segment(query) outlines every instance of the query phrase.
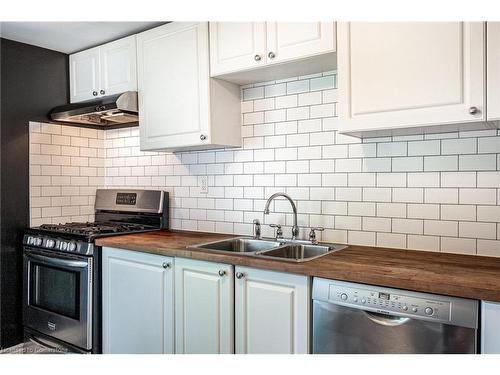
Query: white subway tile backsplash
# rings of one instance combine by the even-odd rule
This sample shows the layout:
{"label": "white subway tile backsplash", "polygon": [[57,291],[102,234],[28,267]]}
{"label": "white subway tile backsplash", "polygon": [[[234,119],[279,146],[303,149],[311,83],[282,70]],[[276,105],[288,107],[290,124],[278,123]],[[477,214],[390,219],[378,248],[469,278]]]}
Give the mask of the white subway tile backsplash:
{"label": "white subway tile backsplash", "polygon": [[[300,226],[320,225],[326,228],[320,236],[322,240],[434,251],[448,251],[499,256],[500,228],[500,133],[495,130],[361,139],[338,133],[336,71],[248,85],[242,88],[243,147],[239,149],[176,153],[140,152],[138,127],[106,131],[37,123],[30,123],[31,224],[63,220],[91,220],[95,189],[101,187],[161,188],[170,192],[172,228],[252,234],[252,218],[259,218],[264,223],[276,222],[286,225],[285,233],[289,233],[292,220],[289,202],[279,200],[272,204],[271,214],[264,217],[263,210],[267,197],[277,191],[288,192],[298,205]],[[208,176],[208,194],[200,194],[198,180],[202,176]],[[264,226],[263,235],[274,235],[272,229]],[[307,236],[307,229],[301,229],[301,236]]]}

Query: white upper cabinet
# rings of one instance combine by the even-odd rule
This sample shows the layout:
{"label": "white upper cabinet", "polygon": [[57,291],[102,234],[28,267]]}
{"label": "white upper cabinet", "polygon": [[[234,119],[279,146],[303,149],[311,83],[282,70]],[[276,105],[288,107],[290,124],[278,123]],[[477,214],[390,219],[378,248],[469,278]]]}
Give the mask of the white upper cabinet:
{"label": "white upper cabinet", "polygon": [[485,23],[473,22],[418,22],[392,23],[388,22],[356,23],[339,23],[337,28],[338,40],[339,114],[342,133],[364,136],[363,132],[378,131],[380,135],[391,134],[392,130],[400,128],[413,128],[418,132],[424,127],[446,124],[461,124],[485,120]]}
{"label": "white upper cabinet", "polygon": [[309,278],[306,276],[275,272],[236,266],[235,271],[235,342],[237,354],[307,354],[309,350],[310,298]]}
{"label": "white upper cabinet", "polygon": [[500,120],[500,22],[488,22],[487,25],[487,118],[489,121]]}
{"label": "white upper cabinet", "polygon": [[103,248],[102,255],[102,267],[103,349],[103,353],[140,354],[174,354],[174,258],[111,248]]}
{"label": "white upper cabinet", "polygon": [[188,259],[176,258],[175,271],[176,353],[189,354],[230,354],[234,352],[234,289],[233,266],[229,265]]}
{"label": "white upper cabinet", "polygon": [[298,59],[308,56],[316,55],[335,51],[336,42],[335,35],[335,26],[333,22],[267,22],[267,39],[268,63],[277,63],[289,60]]}
{"label": "white upper cabinet", "polygon": [[240,84],[284,78],[296,75],[302,75],[334,69],[336,65],[336,59],[334,54],[336,50],[336,30],[334,22],[258,22],[252,23],[212,22],[210,26],[210,42],[211,76]]}
{"label": "white upper cabinet", "polygon": [[100,82],[99,53],[99,48],[97,47],[74,54],[69,56],[70,72],[70,102],[72,103],[90,99],[98,96]]}
{"label": "white upper cabinet", "polygon": [[115,94],[127,91],[137,91],[136,62],[136,36],[134,35],[129,37],[105,44],[101,46],[70,55],[69,59],[70,63],[70,102],[77,102],[91,99],[102,96]]}
{"label": "white upper cabinet", "polygon": [[223,73],[252,68],[266,63],[266,26],[265,22],[210,22],[210,57],[211,75],[216,76]]}
{"label": "white upper cabinet", "polygon": [[100,47],[100,60],[101,72],[100,95],[112,95],[127,91],[137,91],[136,45],[136,36],[134,35],[104,45]]}
{"label": "white upper cabinet", "polygon": [[208,23],[193,23],[173,22],[144,32],[137,35],[138,79],[139,107],[141,150],[169,150],[219,148],[228,146],[241,147],[240,91],[239,86],[209,78]]}

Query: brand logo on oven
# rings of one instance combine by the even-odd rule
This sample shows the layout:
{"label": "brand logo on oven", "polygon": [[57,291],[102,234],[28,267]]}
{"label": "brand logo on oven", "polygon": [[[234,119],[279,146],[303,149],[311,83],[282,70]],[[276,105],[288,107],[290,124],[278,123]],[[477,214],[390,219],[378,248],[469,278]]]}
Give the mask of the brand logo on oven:
{"label": "brand logo on oven", "polygon": [[56,330],[56,324],[52,322],[48,321],[47,325],[49,330],[54,331]]}

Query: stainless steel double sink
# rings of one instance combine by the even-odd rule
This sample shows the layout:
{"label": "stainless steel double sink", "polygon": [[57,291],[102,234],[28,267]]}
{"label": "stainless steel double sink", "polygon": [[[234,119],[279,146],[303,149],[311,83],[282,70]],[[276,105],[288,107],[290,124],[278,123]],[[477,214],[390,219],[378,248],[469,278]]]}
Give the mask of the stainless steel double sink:
{"label": "stainless steel double sink", "polygon": [[308,241],[277,239],[256,239],[245,237],[237,237],[235,238],[195,245],[189,248],[199,249],[217,252],[234,254],[235,253],[255,256],[263,258],[274,259],[297,262],[302,262],[312,260],[344,248],[347,246],[337,244],[323,243],[314,244]]}

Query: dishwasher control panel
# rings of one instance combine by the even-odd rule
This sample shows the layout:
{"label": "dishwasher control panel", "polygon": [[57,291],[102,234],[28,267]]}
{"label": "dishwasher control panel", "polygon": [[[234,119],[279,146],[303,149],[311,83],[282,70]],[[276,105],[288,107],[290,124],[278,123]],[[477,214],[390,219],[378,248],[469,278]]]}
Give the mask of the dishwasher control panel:
{"label": "dishwasher control panel", "polygon": [[361,307],[382,313],[392,312],[398,314],[404,314],[405,316],[424,317],[448,322],[451,318],[451,302],[422,297],[411,296],[382,289],[374,289],[354,288],[343,285],[329,284],[328,299],[332,302],[337,302],[345,306],[352,306]]}

